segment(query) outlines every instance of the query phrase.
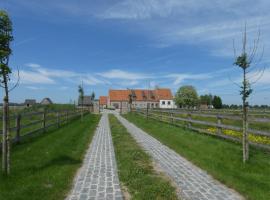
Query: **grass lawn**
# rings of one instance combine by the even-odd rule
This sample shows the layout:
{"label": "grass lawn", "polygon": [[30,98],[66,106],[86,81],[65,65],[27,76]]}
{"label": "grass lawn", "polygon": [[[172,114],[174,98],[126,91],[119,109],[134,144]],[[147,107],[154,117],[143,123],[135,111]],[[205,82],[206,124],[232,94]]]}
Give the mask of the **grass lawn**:
{"label": "grass lawn", "polygon": [[7,200],[35,200],[39,199],[50,200],[57,200],[64,199],[71,188],[72,182],[77,169],[81,166],[84,153],[92,137],[100,117],[97,115],[87,115],[81,123],[79,119],[68,124],[57,130],[47,132],[47,133],[30,139],[19,145],[17,145],[12,148],[11,167],[11,175],[8,177],[0,176],[0,199]]}
{"label": "grass lawn", "polygon": [[118,171],[121,184],[127,187],[128,191],[133,199],[144,200],[160,200],[164,199],[168,200],[177,199],[175,188],[171,186],[169,180],[166,180],[165,177],[155,172],[150,158],[141,148],[131,136],[127,131],[126,128],[121,125],[117,118],[111,115],[109,117],[116,157],[119,173]]}
{"label": "grass lawn", "polygon": [[148,121],[140,115],[133,113],[125,115],[128,120],[132,122],[166,145],[198,166],[205,170],[214,177],[239,192],[248,199],[257,200],[269,200],[270,194],[270,153],[261,151],[257,149],[251,148],[250,155],[250,161],[244,165],[242,162],[242,154],[241,145],[227,141],[221,139],[187,130],[154,120],[150,119]]}

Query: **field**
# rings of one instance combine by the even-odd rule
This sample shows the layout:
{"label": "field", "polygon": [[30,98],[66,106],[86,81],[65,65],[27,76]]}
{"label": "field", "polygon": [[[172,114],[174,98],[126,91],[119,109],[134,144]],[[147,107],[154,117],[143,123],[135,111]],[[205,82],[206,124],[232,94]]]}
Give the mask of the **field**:
{"label": "field", "polygon": [[64,199],[71,188],[71,184],[76,171],[81,165],[84,153],[87,147],[90,142],[99,119],[99,115],[86,115],[83,122],[76,120],[66,125],[59,129],[53,131],[49,131],[45,134],[34,137],[27,140],[20,144],[13,147],[11,156],[11,175],[7,177],[0,176],[0,199],[11,200],[35,200],[37,199],[52,200]]}
{"label": "field", "polygon": [[248,199],[255,200],[268,200],[270,195],[270,153],[255,148],[251,148],[250,159],[246,164],[243,164],[242,159],[242,150],[239,144],[214,137],[210,135],[200,134],[190,130],[164,123],[151,119],[146,120],[145,118],[135,113],[131,113],[124,116],[129,120],[172,149],[192,162],[199,167],[205,170],[215,178],[223,183],[239,192]]}

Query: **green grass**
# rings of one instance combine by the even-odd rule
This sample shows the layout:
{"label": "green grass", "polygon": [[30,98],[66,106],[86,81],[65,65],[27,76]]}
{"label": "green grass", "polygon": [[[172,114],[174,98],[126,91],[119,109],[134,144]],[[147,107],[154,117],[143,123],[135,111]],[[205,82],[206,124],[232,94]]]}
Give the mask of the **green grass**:
{"label": "green grass", "polygon": [[126,186],[128,190],[133,199],[144,200],[160,200],[164,199],[168,200],[177,199],[175,188],[171,186],[170,182],[166,180],[164,176],[155,172],[150,158],[141,148],[126,130],[113,115],[110,115],[110,122],[112,134],[113,141],[115,149],[116,157],[119,173],[119,177],[122,185]]}
{"label": "green grass", "polygon": [[0,176],[0,199],[7,200],[37,200],[35,199],[54,200],[64,199],[71,188],[72,181],[77,169],[79,168],[82,163],[84,153],[93,135],[95,129],[99,120],[99,116],[95,115],[87,115],[82,123],[80,120],[76,120],[68,124],[57,130],[48,132],[39,136],[27,140],[21,144],[17,145],[12,148],[11,167],[11,175],[8,177]]}
{"label": "green grass", "polygon": [[148,121],[140,115],[132,113],[125,115],[127,119],[143,129],[151,135],[159,140],[164,144],[168,146],[195,164],[209,173],[214,177],[230,187],[235,189],[248,199],[257,200],[269,200],[270,194],[270,153],[261,151],[257,149],[251,148],[250,155],[250,160],[245,164],[242,163],[242,154],[241,145],[210,136],[187,130],[154,120],[149,119]]}

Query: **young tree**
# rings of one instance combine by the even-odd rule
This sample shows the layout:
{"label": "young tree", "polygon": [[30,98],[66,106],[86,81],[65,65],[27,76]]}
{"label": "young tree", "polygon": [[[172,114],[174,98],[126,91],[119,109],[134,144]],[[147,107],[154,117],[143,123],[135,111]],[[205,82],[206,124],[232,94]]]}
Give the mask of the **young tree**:
{"label": "young tree", "polygon": [[3,110],[3,128],[2,151],[2,169],[4,174],[9,174],[10,172],[10,145],[9,122],[9,92],[11,91],[18,86],[19,80],[19,70],[18,73],[18,81],[10,90],[8,82],[10,81],[10,75],[12,72],[11,68],[9,66],[9,57],[12,53],[12,51],[10,47],[10,44],[13,39],[12,32],[12,23],[8,15],[5,11],[0,11],[0,84],[3,89],[4,89]]}
{"label": "young tree", "polygon": [[198,95],[196,90],[193,86],[187,85],[179,88],[177,92],[176,91],[175,100],[176,104],[180,107],[186,107],[190,108],[196,106],[197,106],[199,100]]}
{"label": "young tree", "polygon": [[94,99],[95,101],[95,92],[92,92],[91,97],[92,102]]}
{"label": "young tree", "polygon": [[83,85],[79,85],[78,88],[79,95],[79,99],[81,103],[81,121],[83,121],[83,113],[84,99],[84,92]]}
{"label": "young tree", "polygon": [[222,107],[222,101],[220,97],[219,96],[215,96],[214,95],[213,100],[212,104],[213,102],[213,107],[216,109],[221,109]]}
{"label": "young tree", "polygon": [[[234,64],[242,70],[242,84],[238,86],[240,86],[241,90],[240,89],[240,94],[242,98],[243,120],[243,134],[242,138],[243,150],[243,162],[245,163],[249,158],[249,152],[248,131],[248,101],[247,101],[253,90],[252,91],[251,85],[250,78],[248,74],[253,71],[250,69],[252,65],[257,52],[260,35],[260,32],[258,32],[258,38],[254,40],[253,45],[251,49],[251,53],[247,53],[247,35],[246,26],[245,24],[244,35],[243,33],[242,44],[242,51],[239,56],[236,56],[235,49],[234,47],[235,59],[235,60]],[[264,69],[256,73],[257,76],[256,79],[253,83],[257,82],[262,76],[265,68],[262,68]]]}

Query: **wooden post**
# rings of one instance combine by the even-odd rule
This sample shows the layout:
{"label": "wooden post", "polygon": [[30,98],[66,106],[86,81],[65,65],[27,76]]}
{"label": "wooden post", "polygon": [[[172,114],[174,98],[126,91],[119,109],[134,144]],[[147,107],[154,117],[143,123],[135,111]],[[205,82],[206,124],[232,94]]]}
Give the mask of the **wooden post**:
{"label": "wooden post", "polygon": [[173,112],[170,113],[171,121],[172,126],[174,124],[173,113]]}
{"label": "wooden post", "polygon": [[66,123],[68,123],[68,109],[66,112]]}
{"label": "wooden post", "polygon": [[120,101],[120,114],[122,114],[122,101]]}
{"label": "wooden post", "polygon": [[60,115],[58,111],[57,113],[57,126],[59,129],[60,125]]}
{"label": "wooden post", "polygon": [[148,103],[147,103],[146,116],[146,117],[148,121],[148,117],[149,113],[147,112],[149,112]]}
{"label": "wooden post", "polygon": [[20,134],[21,124],[20,126],[21,122],[20,124],[21,119],[21,115],[19,113],[16,118],[16,135],[15,142],[18,143],[20,142]]}
{"label": "wooden post", "polygon": [[243,138],[242,137],[243,143],[243,162],[245,163],[249,158],[249,149],[248,132],[248,114],[247,116],[248,110],[248,104],[247,101],[244,105],[243,110]]}
{"label": "wooden post", "polygon": [[[217,115],[217,123],[218,125],[222,125],[222,120],[221,116]],[[221,127],[217,127],[217,134],[220,135],[222,134],[222,128]]]}
{"label": "wooden post", "polygon": [[43,116],[43,132],[47,131],[46,130],[46,111],[44,109]]}
{"label": "wooden post", "polygon": [[[188,128],[191,128],[191,123],[192,122],[188,121]],[[188,119],[191,120],[191,113],[188,113]]]}

